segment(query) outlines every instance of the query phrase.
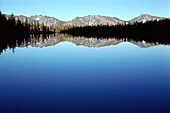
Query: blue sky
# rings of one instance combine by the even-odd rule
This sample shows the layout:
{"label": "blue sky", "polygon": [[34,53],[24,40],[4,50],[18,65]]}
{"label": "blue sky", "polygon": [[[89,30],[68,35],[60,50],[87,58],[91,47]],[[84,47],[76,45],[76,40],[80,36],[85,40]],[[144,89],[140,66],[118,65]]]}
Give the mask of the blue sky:
{"label": "blue sky", "polygon": [[108,16],[117,17],[124,20],[128,20],[140,15],[141,14],[148,14],[156,16],[166,17],[170,17],[170,0],[0,0],[0,9],[2,13],[10,14],[13,13],[16,15],[23,15],[27,16],[36,15],[42,14],[43,15],[55,17],[61,20],[70,20],[78,16],[80,17],[88,15],[101,15]]}

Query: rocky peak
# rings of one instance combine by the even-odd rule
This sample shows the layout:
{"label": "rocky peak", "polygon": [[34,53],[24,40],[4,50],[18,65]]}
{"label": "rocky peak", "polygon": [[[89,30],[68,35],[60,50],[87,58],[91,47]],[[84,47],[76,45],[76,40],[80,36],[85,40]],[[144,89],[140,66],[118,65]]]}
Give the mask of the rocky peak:
{"label": "rocky peak", "polygon": [[144,23],[148,21],[159,20],[164,18],[148,15],[150,14],[143,14],[129,21],[132,23],[137,22],[143,22]]}

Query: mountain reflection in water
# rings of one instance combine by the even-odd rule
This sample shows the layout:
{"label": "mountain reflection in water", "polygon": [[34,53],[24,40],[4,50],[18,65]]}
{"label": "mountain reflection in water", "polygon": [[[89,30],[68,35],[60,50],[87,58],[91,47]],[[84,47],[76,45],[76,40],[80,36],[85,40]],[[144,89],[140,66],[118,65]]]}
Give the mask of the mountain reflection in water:
{"label": "mountain reflection in water", "polygon": [[[56,36],[31,36],[28,38],[9,41],[4,41],[1,46],[3,50],[7,50],[0,57],[0,113],[170,113],[170,77],[169,75],[170,71],[170,47],[165,46],[150,47],[153,46],[158,45],[158,43],[148,43],[144,41],[133,41],[126,39],[118,39],[114,38],[102,39],[93,38],[73,37],[65,35],[60,35],[56,34]],[[5,48],[12,48],[16,51],[14,55],[10,50]],[[148,49],[142,49],[139,47],[146,48]],[[82,46],[75,46],[77,45],[84,45]]]}
{"label": "mountain reflection in water", "polygon": [[57,34],[53,35],[48,35],[44,36],[42,35],[38,35],[36,36],[32,35],[28,38],[18,39],[11,41],[6,41],[6,43],[2,42],[1,46],[0,47],[0,53],[4,51],[2,50],[8,49],[6,48],[13,49],[14,51],[15,47],[24,47],[28,46],[37,47],[43,47],[52,46],[58,44],[58,43],[66,41],[71,42],[76,45],[80,45],[88,47],[101,47],[105,46],[116,45],[123,42],[129,42],[134,44],[135,45],[139,46],[141,48],[147,48],[152,46],[161,45],[166,45],[164,44],[159,44],[157,41],[156,43],[152,42],[152,43],[144,41],[136,41],[126,38],[119,39],[117,38],[94,38],[78,37],[74,37],[70,35],[62,34]]}

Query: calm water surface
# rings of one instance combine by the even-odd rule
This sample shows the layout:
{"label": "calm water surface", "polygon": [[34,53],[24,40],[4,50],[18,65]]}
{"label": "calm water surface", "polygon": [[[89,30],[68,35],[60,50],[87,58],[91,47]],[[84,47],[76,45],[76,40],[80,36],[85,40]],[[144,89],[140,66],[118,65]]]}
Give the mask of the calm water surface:
{"label": "calm water surface", "polygon": [[77,46],[70,42],[65,41],[55,45],[41,48],[28,46],[29,47],[18,47],[15,49],[15,53],[8,49],[0,56],[0,113],[170,113],[170,46],[166,46],[160,45],[147,48],[141,48],[129,42],[125,42],[115,45],[96,48],[96,47]]}

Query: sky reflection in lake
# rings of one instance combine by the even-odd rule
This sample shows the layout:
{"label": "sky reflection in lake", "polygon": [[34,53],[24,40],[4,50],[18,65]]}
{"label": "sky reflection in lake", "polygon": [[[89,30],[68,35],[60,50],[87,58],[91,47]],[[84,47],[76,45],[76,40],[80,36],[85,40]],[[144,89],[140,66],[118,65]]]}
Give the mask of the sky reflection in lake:
{"label": "sky reflection in lake", "polygon": [[88,113],[114,113],[112,112],[121,113],[154,113],[166,113],[170,112],[170,89],[169,91],[170,83],[170,47],[161,45],[148,48],[141,48],[128,42],[123,42],[117,45],[108,46],[97,48],[93,47],[77,46],[70,42],[62,42],[56,45],[40,48],[30,46],[21,48],[17,47],[14,54],[11,50],[5,51],[0,57],[0,112],[5,113],[9,112],[18,113],[28,112],[43,113],[51,112],[52,113]]}

